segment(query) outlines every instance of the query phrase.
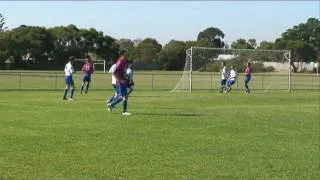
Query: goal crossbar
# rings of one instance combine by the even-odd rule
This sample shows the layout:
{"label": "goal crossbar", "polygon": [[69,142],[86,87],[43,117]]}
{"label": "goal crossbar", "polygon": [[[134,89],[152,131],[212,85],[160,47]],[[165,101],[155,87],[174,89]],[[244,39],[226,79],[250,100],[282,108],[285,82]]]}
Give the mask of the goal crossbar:
{"label": "goal crossbar", "polygon": [[287,52],[291,52],[291,50],[268,50],[252,49],[238,49],[232,48],[228,49],[224,48],[220,48],[204,47],[190,47],[192,48],[188,48],[192,50],[193,49],[200,49],[213,50],[217,50],[232,51],[253,51],[268,52],[283,52],[283,53]]}

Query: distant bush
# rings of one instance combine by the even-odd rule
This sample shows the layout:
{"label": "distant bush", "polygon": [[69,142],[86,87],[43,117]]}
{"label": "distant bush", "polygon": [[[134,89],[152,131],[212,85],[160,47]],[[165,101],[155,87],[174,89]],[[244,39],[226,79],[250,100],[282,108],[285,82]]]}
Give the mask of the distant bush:
{"label": "distant bush", "polygon": [[202,72],[220,72],[221,64],[219,63],[211,63],[207,64],[199,68],[199,71]]}
{"label": "distant bush", "polygon": [[[202,72],[220,72],[221,67],[221,63],[219,60],[218,62],[212,63],[207,64],[199,68],[199,71]],[[233,61],[226,61],[226,66],[228,67],[232,66],[231,65],[235,67],[236,71],[241,72],[243,72],[245,68],[247,62],[242,61],[231,60]],[[252,65],[251,66],[254,72],[274,72],[275,70],[272,66],[264,67],[263,63],[252,63]]]}

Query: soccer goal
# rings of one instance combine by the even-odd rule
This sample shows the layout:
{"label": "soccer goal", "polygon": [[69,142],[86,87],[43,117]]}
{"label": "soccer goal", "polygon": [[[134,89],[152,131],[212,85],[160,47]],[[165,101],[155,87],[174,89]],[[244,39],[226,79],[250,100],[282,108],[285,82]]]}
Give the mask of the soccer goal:
{"label": "soccer goal", "polygon": [[[97,65],[102,66],[104,74],[105,72],[106,74],[106,60],[92,60],[93,64],[93,69],[97,69],[96,68]],[[75,59],[75,61],[83,64],[84,63],[86,59]],[[79,66],[80,68],[80,65]]]}
{"label": "soccer goal", "polygon": [[268,50],[246,49],[229,49],[219,48],[197,47],[192,47],[186,50],[186,57],[185,66],[181,77],[171,92],[191,92],[194,90],[202,90],[219,89],[221,76],[220,74],[221,64],[222,60],[226,63],[227,67],[234,66],[238,74],[236,89],[243,89],[243,72],[247,63],[250,62],[253,70],[252,79],[250,83],[251,89],[270,90],[291,90],[291,69],[290,62],[291,54],[290,50]]}

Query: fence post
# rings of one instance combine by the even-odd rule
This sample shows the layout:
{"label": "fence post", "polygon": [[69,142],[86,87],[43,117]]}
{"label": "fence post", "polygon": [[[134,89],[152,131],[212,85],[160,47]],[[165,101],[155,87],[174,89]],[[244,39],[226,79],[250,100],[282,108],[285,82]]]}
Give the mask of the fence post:
{"label": "fence post", "polygon": [[212,91],[212,84],[213,74],[211,74],[211,78],[210,85],[211,83],[210,88]]}
{"label": "fence post", "polygon": [[22,76],[20,71],[19,73],[19,90],[21,90],[21,86],[22,80],[21,81]]}
{"label": "fence post", "polygon": [[238,76],[236,80],[237,84],[237,90],[239,90],[239,80]]}
{"label": "fence post", "polygon": [[314,88],[313,89],[313,84],[314,78],[313,80],[313,75],[311,75],[312,79],[312,92]]}
{"label": "fence post", "polygon": [[154,90],[154,73],[152,73],[152,90]]}
{"label": "fence post", "polygon": [[319,91],[320,87],[320,77],[318,76],[317,75],[318,83],[318,88],[317,88]]}
{"label": "fence post", "polygon": [[55,92],[57,89],[57,84],[58,74],[59,73],[55,72],[56,76],[55,77]]}
{"label": "fence post", "polygon": [[262,75],[262,91],[264,88],[264,75]]}

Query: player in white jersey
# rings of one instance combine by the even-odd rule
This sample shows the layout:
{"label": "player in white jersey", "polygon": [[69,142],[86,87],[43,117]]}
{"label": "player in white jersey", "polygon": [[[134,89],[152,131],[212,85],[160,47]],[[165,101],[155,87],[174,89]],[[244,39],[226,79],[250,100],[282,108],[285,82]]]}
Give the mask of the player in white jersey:
{"label": "player in white jersey", "polygon": [[113,74],[116,67],[116,63],[115,63],[110,67],[109,72],[110,73],[112,74],[112,85],[114,92],[114,93],[107,101],[107,103],[109,103],[116,97],[117,97],[118,92],[117,91],[116,83],[116,79],[114,75]]}
{"label": "player in white jersey", "polygon": [[225,64],[225,62],[222,62],[221,65],[222,69],[220,69],[221,75],[221,82],[220,93],[223,93],[226,87],[224,86],[226,86],[226,82],[228,78],[229,74],[229,71]]}
{"label": "player in white jersey", "polygon": [[129,95],[133,90],[134,83],[133,79],[133,75],[132,64],[129,64],[127,70],[126,69],[127,83],[128,92],[127,95]]}
{"label": "player in white jersey", "polygon": [[228,79],[226,83],[226,89],[225,93],[229,92],[231,90],[231,86],[236,82],[237,74],[237,73],[234,68],[234,66],[231,66],[230,74]]}
{"label": "player in white jersey", "polygon": [[75,88],[74,86],[74,82],[72,76],[74,72],[75,74],[75,71],[73,67],[72,63],[74,59],[74,58],[75,57],[71,56],[70,55],[68,63],[66,64],[64,69],[65,75],[65,80],[66,86],[64,90],[64,94],[63,99],[64,100],[68,99],[66,98],[68,91],[69,89],[70,91],[70,99],[68,100],[73,100],[74,88]]}

